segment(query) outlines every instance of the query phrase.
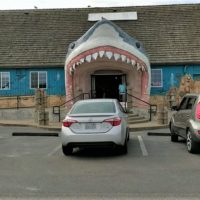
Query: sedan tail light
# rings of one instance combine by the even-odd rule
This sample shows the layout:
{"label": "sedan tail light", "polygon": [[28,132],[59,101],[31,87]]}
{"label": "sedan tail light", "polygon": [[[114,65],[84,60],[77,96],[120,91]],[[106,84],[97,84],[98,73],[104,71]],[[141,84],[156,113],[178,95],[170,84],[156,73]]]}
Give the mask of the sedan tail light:
{"label": "sedan tail light", "polygon": [[200,119],[200,101],[197,105],[195,115],[196,119]]}
{"label": "sedan tail light", "polygon": [[121,124],[121,118],[113,118],[109,119],[103,121],[109,123],[113,126],[117,126]]}
{"label": "sedan tail light", "polygon": [[69,127],[74,123],[78,122],[78,121],[70,119],[66,119],[68,120],[63,121],[63,126],[65,127]]}

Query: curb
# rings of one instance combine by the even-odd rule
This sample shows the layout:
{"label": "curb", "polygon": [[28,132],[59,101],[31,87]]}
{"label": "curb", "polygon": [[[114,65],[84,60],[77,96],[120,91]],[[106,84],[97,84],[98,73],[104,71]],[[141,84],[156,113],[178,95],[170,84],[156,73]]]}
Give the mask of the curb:
{"label": "curb", "polygon": [[12,123],[14,124],[8,123],[0,123],[0,126],[10,126],[25,127],[29,127],[38,128],[45,129],[51,131],[59,131],[60,133],[61,129],[61,126],[60,128],[58,127],[43,126],[31,124],[18,124]]}
{"label": "curb", "polygon": [[14,132],[13,131],[12,136],[46,136],[57,137],[60,135],[57,133],[44,133],[30,132]]}
{"label": "curb", "polygon": [[51,131],[56,131],[60,132],[61,130],[61,126],[60,128],[58,127],[51,127],[47,126],[49,127],[41,126],[35,126],[35,128],[39,128]]}
{"label": "curb", "polygon": [[138,131],[151,130],[164,129],[169,127],[169,125],[156,125],[158,126],[155,126],[151,127],[153,126],[145,127],[129,127],[129,131],[131,132]]}
{"label": "curb", "polygon": [[[47,126],[43,126],[34,124],[25,124],[5,123],[0,122],[0,126],[11,126],[24,127],[28,127],[39,128],[51,131],[56,131],[60,132],[61,130],[61,126],[59,127],[54,126],[54,127]],[[131,132],[142,131],[147,130],[151,130],[162,129],[167,128],[170,126],[168,125],[162,125],[148,126],[144,127],[140,126],[142,125],[141,123],[137,125],[139,126],[137,127],[130,127],[129,125],[129,131]]]}
{"label": "curb", "polygon": [[171,136],[171,134],[169,133],[164,133],[152,132],[148,132],[147,135],[150,136]]}
{"label": "curb", "polygon": [[8,123],[0,123],[0,126],[15,126],[19,127],[17,126],[22,127],[20,126],[29,127],[37,127],[35,125],[27,124],[22,124]]}

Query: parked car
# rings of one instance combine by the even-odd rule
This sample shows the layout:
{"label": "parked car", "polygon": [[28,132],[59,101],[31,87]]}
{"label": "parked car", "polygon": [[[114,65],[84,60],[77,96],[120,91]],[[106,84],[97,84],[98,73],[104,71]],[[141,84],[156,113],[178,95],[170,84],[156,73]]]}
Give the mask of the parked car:
{"label": "parked car", "polygon": [[85,148],[96,147],[116,147],[122,153],[127,153],[127,143],[129,139],[129,136],[127,115],[124,110],[120,103],[115,99],[90,99],[88,100],[82,100],[75,103],[72,108],[66,116],[63,122],[61,134],[62,148],[64,154],[68,155],[72,154],[74,147],[81,147]]}
{"label": "parked car", "polygon": [[170,121],[171,141],[173,142],[177,142],[179,136],[184,138],[186,139],[186,143],[187,149],[190,153],[194,153],[199,149],[200,145],[200,98],[200,94],[188,94],[183,97],[183,98],[179,106],[175,106],[172,108],[176,111],[172,116],[172,117]]}

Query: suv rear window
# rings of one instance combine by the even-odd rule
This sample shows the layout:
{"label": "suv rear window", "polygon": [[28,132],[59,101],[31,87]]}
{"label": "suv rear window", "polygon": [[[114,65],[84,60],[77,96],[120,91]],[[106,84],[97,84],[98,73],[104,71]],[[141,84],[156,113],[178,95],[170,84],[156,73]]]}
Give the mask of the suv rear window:
{"label": "suv rear window", "polygon": [[116,112],[115,105],[113,102],[80,102],[76,104],[75,105],[71,111],[70,114],[82,114],[86,113],[84,114],[91,113],[114,113]]}

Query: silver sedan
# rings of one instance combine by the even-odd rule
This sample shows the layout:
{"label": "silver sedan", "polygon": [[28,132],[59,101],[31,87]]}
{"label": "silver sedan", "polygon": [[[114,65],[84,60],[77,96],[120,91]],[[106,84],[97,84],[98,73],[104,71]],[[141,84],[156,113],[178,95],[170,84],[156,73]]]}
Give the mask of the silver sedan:
{"label": "silver sedan", "polygon": [[117,147],[118,151],[120,148],[120,152],[126,154],[127,152],[127,143],[129,139],[129,135],[127,119],[127,115],[124,110],[120,103],[115,99],[91,99],[89,100],[82,100],[75,103],[72,108],[66,116],[63,122],[61,134],[62,148],[64,154],[68,155],[72,154],[74,147],[87,147],[85,148],[93,147],[91,148],[100,147]]}

